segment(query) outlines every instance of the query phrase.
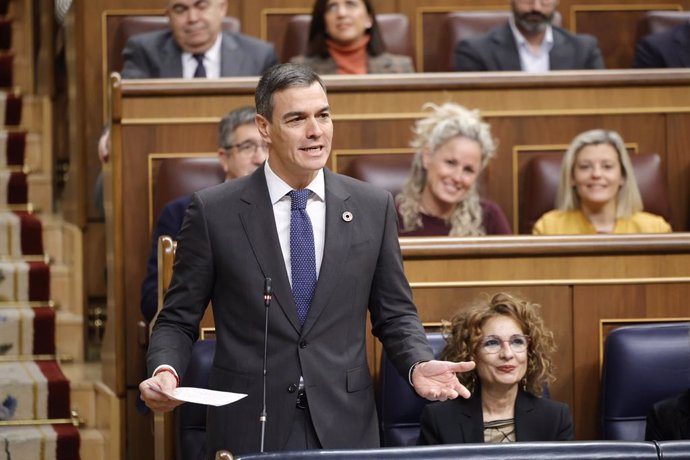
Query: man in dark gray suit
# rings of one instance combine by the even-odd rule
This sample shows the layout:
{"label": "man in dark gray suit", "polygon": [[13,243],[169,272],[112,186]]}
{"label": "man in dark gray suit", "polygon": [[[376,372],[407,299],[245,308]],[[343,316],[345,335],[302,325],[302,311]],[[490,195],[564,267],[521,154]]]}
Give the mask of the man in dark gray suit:
{"label": "man in dark gray suit", "polygon": [[690,68],[690,22],[686,22],[665,31],[652,34],[646,36],[638,42],[634,59],[634,67],[639,68]]}
{"label": "man in dark gray suit", "polygon": [[576,35],[552,24],[559,0],[511,0],[512,16],[507,24],[492,29],[484,35],[463,40],[456,45],[454,54],[455,70],[462,71],[512,71],[543,72],[551,70],[602,69],[604,64],[596,39],[592,36],[581,34]]}
{"label": "man in dark gray suit", "polygon": [[194,194],[179,236],[173,278],[151,337],[146,363],[152,376],[140,384],[142,398],[153,411],[170,411],[179,403],[154,390],[172,391],[187,367],[192,345],[199,335],[199,322],[210,299],[213,307],[217,338],[215,357],[209,383],[211,389],[247,393],[248,397],[226,407],[207,409],[207,455],[210,459],[218,449],[229,449],[235,454],[259,450],[262,397],[262,365],[265,309],[263,297],[265,278],[271,278],[274,295],[269,317],[266,451],[318,448],[371,448],[380,446],[373,388],[366,357],[367,314],[371,319],[372,332],[382,341],[387,354],[420,396],[439,400],[470,396],[454,374],[472,369],[475,363],[435,362],[412,300],[409,285],[404,274],[398,241],[395,205],[390,194],[373,186],[325,169],[331,149],[333,126],[324,84],[315,72],[304,65],[286,64],[272,68],[261,79],[256,90],[257,126],[269,149],[268,161],[253,174]]}
{"label": "man in dark gray suit", "polygon": [[272,44],[244,35],[222,31],[222,22],[227,13],[227,5],[225,0],[168,0],[166,9],[171,30],[150,32],[134,36],[129,39],[123,51],[123,68],[121,73],[123,78],[190,78],[195,77],[210,78],[259,75],[277,62],[275,51]]}

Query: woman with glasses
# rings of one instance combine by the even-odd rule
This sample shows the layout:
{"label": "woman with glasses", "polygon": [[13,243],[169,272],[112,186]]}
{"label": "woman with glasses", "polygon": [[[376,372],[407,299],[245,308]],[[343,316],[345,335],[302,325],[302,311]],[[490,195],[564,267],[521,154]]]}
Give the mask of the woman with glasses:
{"label": "woman with glasses", "polygon": [[473,371],[458,375],[459,381],[473,393],[469,399],[460,398],[425,406],[421,418],[420,445],[461,443],[547,441],[573,440],[572,418],[567,405],[541,397],[544,387],[554,379],[551,355],[555,349],[553,334],[545,328],[539,312],[540,306],[506,293],[499,293],[455,315],[445,332],[447,344],[442,353],[442,359],[461,361],[475,360],[476,366]]}

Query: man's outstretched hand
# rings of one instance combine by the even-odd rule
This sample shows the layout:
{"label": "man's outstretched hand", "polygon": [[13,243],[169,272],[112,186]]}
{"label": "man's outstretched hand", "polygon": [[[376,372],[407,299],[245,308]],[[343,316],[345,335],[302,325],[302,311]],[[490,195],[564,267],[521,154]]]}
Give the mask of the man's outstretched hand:
{"label": "man's outstretched hand", "polygon": [[456,374],[473,370],[476,364],[472,361],[464,362],[454,362],[433,360],[431,361],[423,362],[416,365],[412,373],[411,380],[415,390],[420,396],[433,401],[443,401],[461,396],[465,398],[469,398],[471,394],[459,381]]}

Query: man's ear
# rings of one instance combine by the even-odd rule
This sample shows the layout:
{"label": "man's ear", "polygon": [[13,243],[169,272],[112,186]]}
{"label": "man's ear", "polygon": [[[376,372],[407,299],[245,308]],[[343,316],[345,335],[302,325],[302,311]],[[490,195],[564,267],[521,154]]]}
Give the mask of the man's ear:
{"label": "man's ear", "polygon": [[266,142],[270,142],[270,132],[271,126],[269,121],[265,119],[262,115],[258,114],[255,117],[255,122],[258,130],[262,138]]}
{"label": "man's ear", "polygon": [[227,174],[228,170],[227,159],[228,161],[225,150],[221,148],[219,148],[217,152],[219,161],[224,172],[225,173]]}

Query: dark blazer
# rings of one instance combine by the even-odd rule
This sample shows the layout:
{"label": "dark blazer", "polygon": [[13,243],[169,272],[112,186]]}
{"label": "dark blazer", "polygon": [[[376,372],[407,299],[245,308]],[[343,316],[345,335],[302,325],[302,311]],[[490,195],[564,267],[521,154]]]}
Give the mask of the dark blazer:
{"label": "dark blazer", "polygon": [[690,440],[690,389],[674,397],[658,402],[653,406],[646,418],[646,422],[645,441]]}
{"label": "dark blazer", "polygon": [[[509,24],[504,25],[493,28],[485,34],[460,41],[456,45],[454,54],[455,70],[460,71],[517,71],[521,70],[520,58],[516,42]],[[554,43],[549,55],[551,70],[601,69],[605,67],[603,59],[595,37],[584,34],[573,34],[557,26],[552,26]]]}
{"label": "dark blazer", "polygon": [[[128,40],[123,51],[123,67],[121,74],[123,78],[181,78],[183,74],[181,57],[182,51],[173,37],[172,31],[168,29],[135,35]],[[278,62],[273,45],[245,35],[226,32],[224,30],[221,43],[221,77],[244,76],[251,76],[260,75],[266,70]]]}
{"label": "dark blazer", "polygon": [[175,239],[181,227],[185,213],[187,207],[191,201],[191,196],[184,196],[173,200],[166,204],[161,211],[152,233],[151,250],[147,263],[146,275],[142,283],[141,290],[141,302],[140,307],[143,315],[147,322],[152,321],[158,308],[158,238],[163,235],[168,235]]}
{"label": "dark blazer", "polygon": [[[421,416],[421,429],[418,444],[423,445],[469,443],[484,443],[482,406],[480,391],[475,391],[468,400],[461,398],[426,405]],[[563,403],[538,397],[530,393],[519,390],[515,406],[516,440],[520,442],[541,441],[567,441],[573,439],[573,424],[569,408]]]}
{"label": "dark blazer", "polygon": [[[403,269],[398,240],[395,208],[391,195],[371,185],[324,170],[326,197],[325,247],[317,285],[305,324],[300,327],[282,254],[263,166],[254,173],[193,194],[178,240],[173,277],[150,340],[147,363],[150,374],[160,364],[171,364],[180,374],[184,374],[206,305],[212,301],[217,338],[215,358],[209,381],[209,388],[249,394],[247,398],[227,406],[207,409],[207,452],[211,455],[222,447],[236,454],[259,450],[264,324],[263,279],[271,277],[274,294],[269,316],[266,451],[280,451],[285,445],[296,410],[296,389],[301,374],[304,378],[310,411],[318,438],[324,448],[373,448],[379,446],[378,424],[366,352],[367,312],[371,316],[372,331],[381,341],[399,372],[406,375],[416,361],[434,359],[416,311]],[[352,220],[342,218],[345,211],[352,213]]]}
{"label": "dark blazer", "polygon": [[634,67],[641,68],[679,68],[690,67],[690,23],[687,22],[663,32],[649,35],[640,40],[637,45],[634,61]]}
{"label": "dark blazer", "polygon": [[[368,56],[368,74],[391,73],[411,73],[415,71],[412,60],[409,56],[398,55],[387,53],[383,53],[377,56]],[[335,61],[331,57],[325,58],[317,56],[306,56],[300,55],[292,58],[289,62],[307,65],[320,75],[336,74],[337,68]]]}

